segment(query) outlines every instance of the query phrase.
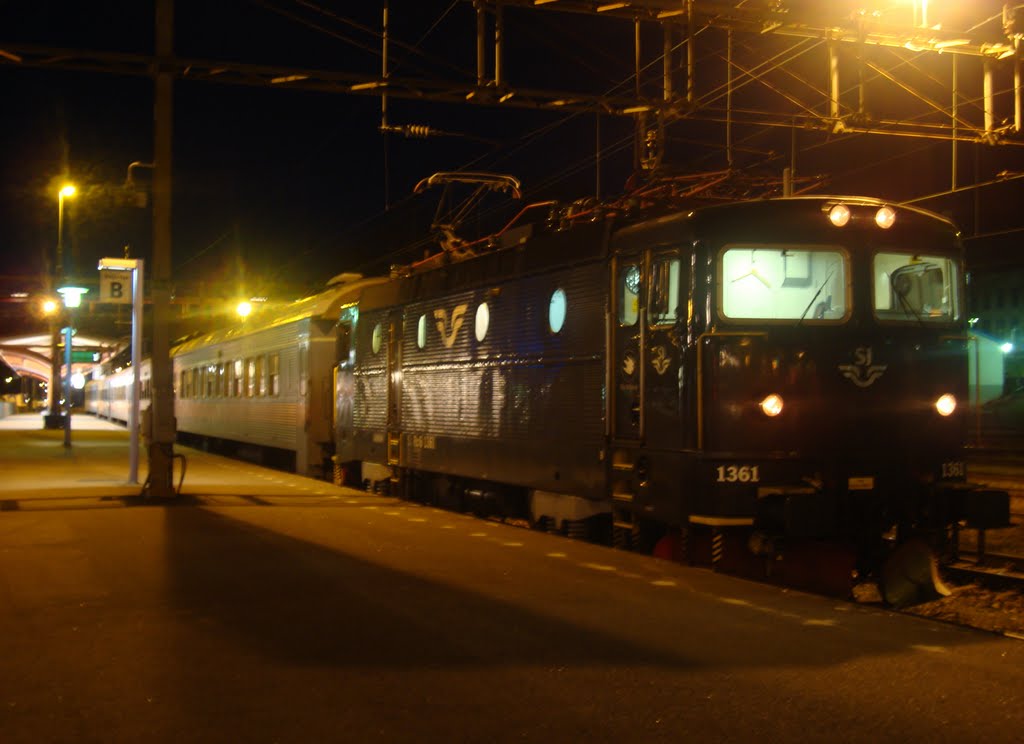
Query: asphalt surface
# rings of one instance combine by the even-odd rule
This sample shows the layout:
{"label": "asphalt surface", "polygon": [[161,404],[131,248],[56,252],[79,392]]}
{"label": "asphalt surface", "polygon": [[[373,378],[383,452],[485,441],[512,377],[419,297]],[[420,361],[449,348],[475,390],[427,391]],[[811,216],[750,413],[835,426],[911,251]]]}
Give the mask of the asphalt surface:
{"label": "asphalt surface", "polygon": [[41,431],[38,419],[0,420],[0,741],[5,742],[803,742],[1020,741],[1024,727],[1024,642],[784,589],[338,487],[189,450],[182,498],[172,503],[136,506],[138,485],[125,483],[129,455],[125,432],[78,416],[70,453],[63,450],[62,433]]}

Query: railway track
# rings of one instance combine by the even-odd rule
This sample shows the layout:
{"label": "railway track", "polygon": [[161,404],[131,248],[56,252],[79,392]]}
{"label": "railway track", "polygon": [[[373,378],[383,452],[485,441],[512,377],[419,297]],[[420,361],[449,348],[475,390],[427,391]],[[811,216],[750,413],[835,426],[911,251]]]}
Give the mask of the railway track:
{"label": "railway track", "polygon": [[945,577],[959,584],[968,583],[975,583],[990,589],[1000,591],[1009,589],[1024,590],[1024,556],[999,553],[985,552],[979,562],[978,553],[961,551],[959,559],[943,566],[941,570]]}

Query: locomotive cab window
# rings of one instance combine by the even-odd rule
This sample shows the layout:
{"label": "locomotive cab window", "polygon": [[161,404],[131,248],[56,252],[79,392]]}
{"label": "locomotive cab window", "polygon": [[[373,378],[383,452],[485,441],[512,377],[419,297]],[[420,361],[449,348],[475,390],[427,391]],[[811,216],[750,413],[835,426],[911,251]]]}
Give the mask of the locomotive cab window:
{"label": "locomotive cab window", "polygon": [[639,316],[639,301],[641,290],[641,274],[639,265],[632,263],[619,266],[617,282],[618,316],[619,323],[625,326],[635,325]]}
{"label": "locomotive cab window", "polygon": [[674,324],[678,318],[680,291],[680,261],[677,257],[666,256],[655,258],[651,266],[650,294],[648,308],[649,325],[659,325]]}
{"label": "locomotive cab window", "polygon": [[849,313],[849,272],[847,255],[839,249],[834,247],[735,244],[724,248],[718,260],[718,304],[721,315],[729,319],[808,322],[843,322]]}
{"label": "locomotive cab window", "polygon": [[873,266],[874,311],[879,320],[916,323],[923,322],[950,322],[960,317],[959,272],[957,261],[948,257],[881,252],[874,257]]}

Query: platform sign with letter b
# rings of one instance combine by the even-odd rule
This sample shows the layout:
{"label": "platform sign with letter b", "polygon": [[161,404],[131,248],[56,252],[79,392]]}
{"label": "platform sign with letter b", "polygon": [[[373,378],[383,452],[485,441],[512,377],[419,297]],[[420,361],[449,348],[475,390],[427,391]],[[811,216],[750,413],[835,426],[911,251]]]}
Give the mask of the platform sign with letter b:
{"label": "platform sign with letter b", "polygon": [[130,304],[132,300],[132,276],[130,272],[113,270],[100,271],[100,303]]}

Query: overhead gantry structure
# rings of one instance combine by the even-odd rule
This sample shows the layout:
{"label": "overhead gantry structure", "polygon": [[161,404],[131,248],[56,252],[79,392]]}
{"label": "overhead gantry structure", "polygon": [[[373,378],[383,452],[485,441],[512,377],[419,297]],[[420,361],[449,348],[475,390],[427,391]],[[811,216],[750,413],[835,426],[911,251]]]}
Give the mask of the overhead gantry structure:
{"label": "overhead gantry structure", "polygon": [[[980,2],[909,0],[883,3],[872,0],[634,0],[465,0],[475,11],[476,60],[476,78],[452,80],[389,73],[388,0],[384,0],[380,32],[382,62],[379,75],[174,57],[160,60],[160,68],[184,79],[239,85],[297,89],[435,102],[635,116],[641,124],[657,119],[661,125],[685,118],[774,127],[818,128],[833,132],[855,132],[1021,145],[1018,135],[1024,128],[1021,78],[1024,8],[1005,4],[987,15]],[[635,50],[630,60],[635,84],[630,91],[608,92],[607,81],[580,81],[580,87],[558,91],[543,84],[512,84],[506,61],[507,14],[541,12],[614,19],[634,25]],[[35,46],[0,41],[0,65],[152,76],[156,63],[153,56]],[[385,106],[384,132],[429,137],[431,127],[414,124],[394,125],[387,121]],[[949,61],[944,70],[924,59],[941,57]]]}

